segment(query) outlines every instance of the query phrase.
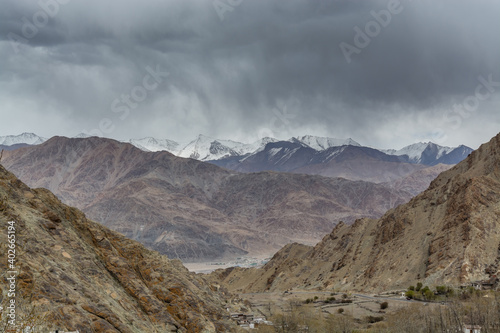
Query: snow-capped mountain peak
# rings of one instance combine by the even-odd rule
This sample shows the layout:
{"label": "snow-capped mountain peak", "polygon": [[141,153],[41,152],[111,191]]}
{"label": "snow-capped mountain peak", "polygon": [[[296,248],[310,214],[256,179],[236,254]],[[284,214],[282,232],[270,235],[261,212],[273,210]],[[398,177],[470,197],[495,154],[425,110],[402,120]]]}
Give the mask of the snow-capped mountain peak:
{"label": "snow-capped mountain peak", "polygon": [[350,138],[346,139],[339,139],[326,137],[322,137],[309,135],[304,136],[292,138],[288,141],[293,142],[292,140],[297,140],[318,151],[321,151],[333,147],[342,146],[347,145],[360,146],[360,144]]}
{"label": "snow-capped mountain peak", "polygon": [[33,133],[23,133],[19,135],[16,135],[0,136],[0,145],[11,146],[11,145],[20,144],[37,145],[42,143],[46,141],[47,139],[39,136]]}
{"label": "snow-capped mountain peak", "polygon": [[426,164],[429,159],[437,160],[444,156],[448,154],[458,148],[454,147],[441,146],[431,142],[421,142],[409,145],[398,150],[393,149],[381,150],[385,153],[391,155],[402,156],[406,155],[410,163],[422,163]]}
{"label": "snow-capped mountain peak", "polygon": [[87,138],[91,137],[91,135],[84,133],[79,133],[79,134],[73,137],[74,138]]}
{"label": "snow-capped mountain peak", "polygon": [[411,159],[418,158],[421,156],[425,149],[426,149],[430,146],[435,146],[439,149],[443,151],[447,150],[451,150],[454,148],[439,146],[431,142],[417,142],[419,143],[412,144],[404,147],[398,150],[393,149],[383,150],[384,152],[391,155],[395,155],[399,156],[406,155]]}
{"label": "snow-capped mountain peak", "polygon": [[140,139],[132,139],[128,142],[142,150],[154,152],[159,151],[167,151],[175,155],[179,152],[179,148],[180,144],[174,141],[166,139],[158,139],[151,137],[147,137]]}
{"label": "snow-capped mountain peak", "polygon": [[178,156],[186,158],[191,158],[200,160],[204,160],[209,154],[211,142],[215,141],[214,139],[201,134],[197,138],[190,142],[184,147],[179,151]]}
{"label": "snow-capped mountain peak", "polygon": [[275,142],[278,140],[271,138],[264,138],[249,144],[239,142],[231,140],[226,140],[216,139],[200,134],[197,138],[189,143],[181,149],[177,155],[181,157],[192,158],[204,161],[212,160],[216,160],[227,157],[234,156],[242,156],[263,150],[266,144],[271,142]]}

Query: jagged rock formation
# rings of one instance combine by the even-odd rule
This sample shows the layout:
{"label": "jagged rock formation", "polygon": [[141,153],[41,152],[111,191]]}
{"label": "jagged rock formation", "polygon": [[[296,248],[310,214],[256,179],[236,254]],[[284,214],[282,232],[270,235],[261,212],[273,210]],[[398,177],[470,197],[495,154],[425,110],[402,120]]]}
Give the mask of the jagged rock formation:
{"label": "jagged rock formation", "polygon": [[167,152],[144,152],[128,144],[101,138],[86,138],[70,139],[56,136],[41,145],[5,152],[2,162],[22,180],[32,187],[45,187],[55,193],[66,203],[80,208],[93,219],[172,258],[181,258],[186,261],[199,261],[238,256],[249,253],[253,255],[273,253],[286,244],[294,241],[314,244],[330,231],[339,220],[351,222],[360,217],[379,217],[387,210],[410,199],[411,194],[388,186],[365,182],[306,175],[267,172],[242,174],[222,169],[212,164],[176,157]]}
{"label": "jagged rock formation", "polygon": [[[16,248],[17,292],[16,300],[19,304],[23,298],[36,310],[47,315],[46,324],[58,329],[85,332],[221,332],[237,330],[229,321],[224,306],[227,298],[222,293],[213,291],[204,279],[191,273],[177,260],[170,260],[156,252],[147,249],[142,245],[87,219],[83,213],[76,209],[63,204],[46,189],[31,189],[0,165],[0,270],[5,273],[8,269],[7,264],[7,223],[14,220],[16,233]],[[2,274],[0,294],[6,297],[6,275]]]}
{"label": "jagged rock formation", "polygon": [[278,252],[271,261],[259,270],[233,269],[229,271],[217,271],[213,276],[235,290],[282,290],[295,287],[316,288],[335,288],[349,290],[376,290],[404,288],[419,281],[429,285],[446,284],[460,284],[470,281],[483,280],[499,274],[500,266],[500,134],[470,154],[468,158],[449,170],[442,173],[433,181],[428,189],[407,203],[389,211],[379,220],[359,219],[351,226],[339,223],[333,231],[314,247],[295,244],[287,246]]}

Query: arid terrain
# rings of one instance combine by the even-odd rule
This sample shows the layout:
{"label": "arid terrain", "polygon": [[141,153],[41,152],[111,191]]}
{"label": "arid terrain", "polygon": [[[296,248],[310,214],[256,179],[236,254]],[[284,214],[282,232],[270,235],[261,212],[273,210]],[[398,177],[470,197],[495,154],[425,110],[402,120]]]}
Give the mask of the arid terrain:
{"label": "arid terrain", "polygon": [[[0,165],[0,269],[4,272],[16,270],[15,299],[2,292],[11,284],[1,284],[2,308],[6,310],[11,298],[16,300],[18,325],[34,325],[46,332],[52,329],[71,331],[77,330],[82,333],[100,332],[231,332],[237,329],[229,319],[226,308],[231,301],[229,295],[212,290],[211,285],[201,276],[191,273],[177,260],[171,260],[95,222],[88,220],[82,212],[61,203],[52,193],[44,189],[30,189]],[[13,263],[7,260],[8,244],[13,244],[7,241],[8,230],[15,235],[15,259]],[[7,313],[2,311],[1,324],[5,323]],[[10,276],[5,273],[2,280],[7,283],[6,278]]]}
{"label": "arid terrain", "polygon": [[445,284],[456,285],[489,279],[498,275],[500,267],[500,231],[498,224],[500,220],[500,134],[471,154],[468,158],[449,170],[442,173],[433,181],[428,189],[405,204],[390,210],[380,219],[359,219],[351,226],[339,223],[333,231],[314,247],[292,243],[284,247],[261,269],[247,269],[237,268],[216,271],[213,276],[233,291],[244,292],[282,291],[296,287],[324,290],[333,289],[359,291],[400,289],[420,281],[429,285]]}
{"label": "arid terrain", "polygon": [[[56,136],[40,145],[5,152],[2,163],[29,186],[48,188],[65,203],[78,207],[91,218],[172,258],[179,258],[186,262],[196,262],[239,257],[245,255],[271,255],[285,245],[294,242],[314,245],[340,221],[350,223],[361,217],[378,218],[389,209],[410,200],[412,194],[393,185],[308,175],[271,172],[250,173],[242,174],[195,160],[176,157],[167,152],[144,152],[129,144],[100,138],[70,139]],[[420,179],[412,189],[427,187],[426,183]]]}

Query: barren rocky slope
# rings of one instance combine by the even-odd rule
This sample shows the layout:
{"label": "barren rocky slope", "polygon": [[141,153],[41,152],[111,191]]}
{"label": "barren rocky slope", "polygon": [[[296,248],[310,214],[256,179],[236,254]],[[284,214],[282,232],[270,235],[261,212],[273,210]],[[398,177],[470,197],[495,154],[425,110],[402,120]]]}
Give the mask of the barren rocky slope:
{"label": "barren rocky slope", "polygon": [[[7,229],[9,220],[15,222],[16,249],[17,291],[16,301],[18,305],[17,316],[19,321],[25,311],[32,309],[39,315],[47,315],[43,325],[54,329],[87,332],[215,332],[237,331],[227,318],[225,295],[212,290],[204,279],[191,273],[177,260],[170,260],[156,252],[147,249],[142,245],[87,219],[83,213],[60,202],[52,193],[44,189],[30,189],[0,165],[0,268],[2,272],[14,270],[7,267]],[[0,295],[7,301],[7,275],[3,273]]]}
{"label": "barren rocky slope", "polygon": [[176,157],[167,152],[144,152],[128,144],[101,138],[71,139],[55,137],[40,145],[6,152],[2,162],[22,180],[32,187],[45,187],[55,193],[66,203],[78,207],[95,220],[173,258],[195,261],[250,254],[273,253],[284,245],[294,241],[314,244],[333,228],[340,219],[349,223],[362,216],[379,217],[387,210],[410,199],[409,193],[382,185],[365,182],[305,175],[268,172],[241,174],[195,160]]}
{"label": "barren rocky slope", "polygon": [[419,281],[429,285],[444,284],[461,284],[471,281],[487,279],[500,273],[500,134],[470,154],[468,158],[449,170],[442,173],[433,181],[428,189],[407,203],[389,211],[379,220],[359,219],[351,226],[340,224],[316,246],[312,247],[296,244],[288,245],[281,250],[261,269],[231,269],[214,273],[214,278],[221,280],[232,289],[257,291],[270,290],[282,290],[295,287],[316,288],[334,288],[348,290],[380,290],[406,287]]}
{"label": "barren rocky slope", "polygon": [[437,165],[418,170],[402,178],[386,183],[384,184],[390,187],[408,192],[415,196],[427,189],[431,182],[441,173],[453,167],[455,165],[443,164],[439,164]]}

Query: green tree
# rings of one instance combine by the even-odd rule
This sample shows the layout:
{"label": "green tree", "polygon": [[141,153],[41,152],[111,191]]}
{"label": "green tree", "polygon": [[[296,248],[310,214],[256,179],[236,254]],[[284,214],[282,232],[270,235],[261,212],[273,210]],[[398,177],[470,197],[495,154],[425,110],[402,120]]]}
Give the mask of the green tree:
{"label": "green tree", "polygon": [[436,292],[441,295],[442,295],[446,294],[447,288],[446,286],[436,286]]}
{"label": "green tree", "polygon": [[427,289],[423,294],[426,300],[433,300],[435,297],[434,293],[429,289]]}

